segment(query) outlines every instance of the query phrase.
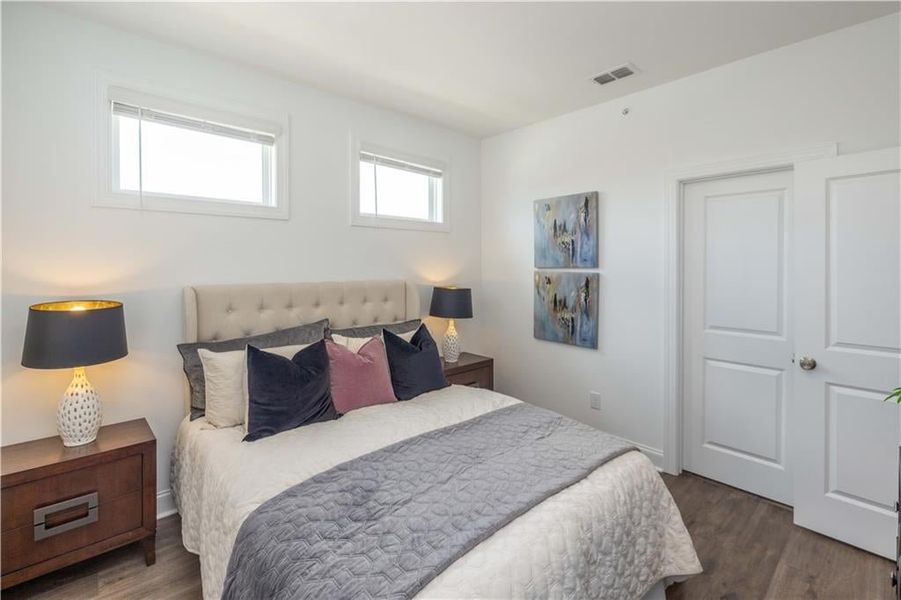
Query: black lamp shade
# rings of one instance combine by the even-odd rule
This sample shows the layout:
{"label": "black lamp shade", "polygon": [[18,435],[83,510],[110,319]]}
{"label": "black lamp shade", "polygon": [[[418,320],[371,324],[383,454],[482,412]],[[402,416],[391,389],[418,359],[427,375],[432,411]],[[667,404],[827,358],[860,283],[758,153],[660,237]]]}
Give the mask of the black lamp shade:
{"label": "black lamp shade", "polygon": [[21,365],[31,368],[49,369],[83,367],[107,362],[126,356],[128,352],[125,328],[123,306],[120,302],[100,300],[83,300],[77,301],[50,302],[32,305],[29,310]]}
{"label": "black lamp shade", "polygon": [[472,311],[471,288],[434,287],[432,295],[429,314],[432,316],[446,318],[471,318],[473,315]]}

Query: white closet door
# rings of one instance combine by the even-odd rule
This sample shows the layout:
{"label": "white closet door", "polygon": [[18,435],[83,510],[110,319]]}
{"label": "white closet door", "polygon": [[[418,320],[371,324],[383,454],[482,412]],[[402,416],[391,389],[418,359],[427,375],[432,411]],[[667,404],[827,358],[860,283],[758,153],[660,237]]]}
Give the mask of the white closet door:
{"label": "white closet door", "polygon": [[887,392],[901,384],[901,264],[899,188],[899,153],[897,148],[799,164],[796,169],[793,264],[795,347],[797,359],[791,412],[793,457],[795,471],[795,523],[884,556],[894,558],[896,518],[894,507],[898,486],[898,448],[901,443],[901,408],[882,401]]}
{"label": "white closet door", "polygon": [[790,246],[788,220],[791,202],[793,176],[789,171],[720,178],[687,184],[684,189],[684,277],[683,354],[684,376],[683,452],[685,469],[787,504],[792,504],[792,486],[789,453],[787,447],[787,407],[792,373],[787,271]]}

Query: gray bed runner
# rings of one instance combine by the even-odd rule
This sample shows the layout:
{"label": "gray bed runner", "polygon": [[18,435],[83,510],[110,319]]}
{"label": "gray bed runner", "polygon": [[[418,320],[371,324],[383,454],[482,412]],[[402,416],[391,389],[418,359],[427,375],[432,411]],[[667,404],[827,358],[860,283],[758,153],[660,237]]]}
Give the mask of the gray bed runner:
{"label": "gray bed runner", "polygon": [[547,410],[521,403],[402,441],[334,467],[292,487],[259,506],[241,525],[228,566],[223,598],[231,600],[270,599],[411,598],[452,563],[489,536],[547,498],[586,477],[600,465],[634,448],[624,441]]}

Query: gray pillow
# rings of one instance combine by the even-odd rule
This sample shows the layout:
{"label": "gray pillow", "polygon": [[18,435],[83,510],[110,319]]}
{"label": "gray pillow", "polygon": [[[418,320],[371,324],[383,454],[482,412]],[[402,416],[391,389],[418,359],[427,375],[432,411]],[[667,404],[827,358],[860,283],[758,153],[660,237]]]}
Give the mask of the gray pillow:
{"label": "gray pillow", "polygon": [[421,323],[421,319],[416,319],[407,321],[389,324],[378,324],[340,329],[329,329],[328,334],[329,338],[333,334],[354,338],[374,337],[381,334],[382,330],[384,329],[396,334],[406,333],[417,330]]}
{"label": "gray pillow", "polygon": [[323,339],[328,328],[328,318],[317,322],[257,335],[220,341],[188,343],[179,344],[177,347],[183,358],[183,368],[190,386],[191,400],[191,420],[203,416],[205,408],[205,380],[202,362],[198,353],[198,349],[207,349],[214,352],[221,352],[243,350],[249,343],[258,348],[268,348],[301,344],[310,344]]}

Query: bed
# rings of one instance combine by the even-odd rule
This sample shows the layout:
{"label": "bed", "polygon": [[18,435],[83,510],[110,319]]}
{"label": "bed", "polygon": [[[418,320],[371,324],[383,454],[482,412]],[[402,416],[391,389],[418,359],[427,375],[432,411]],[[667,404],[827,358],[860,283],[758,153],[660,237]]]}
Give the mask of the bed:
{"label": "bed", "polygon": [[[676,505],[650,460],[638,451],[628,451],[603,464],[579,481],[554,494],[494,532],[428,581],[415,596],[425,598],[544,598],[551,597],[612,598],[662,597],[664,584],[700,572],[701,567]],[[521,401],[489,390],[452,386],[410,400],[352,411],[338,420],[312,424],[251,443],[242,443],[243,427],[215,428],[203,418],[186,418],[179,427],[172,463],[172,487],[181,519],[184,547],[200,557],[204,598],[220,598],[235,541],[245,520],[264,503],[288,489],[334,467],[419,435],[514,409]],[[405,281],[385,281],[191,287],[185,290],[185,338],[192,342],[247,336],[329,317],[334,328],[395,322],[419,316],[418,291]]]}

